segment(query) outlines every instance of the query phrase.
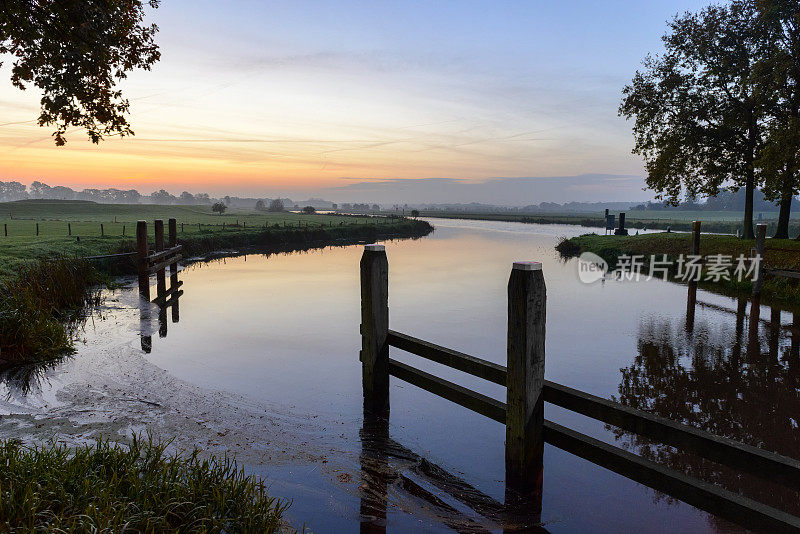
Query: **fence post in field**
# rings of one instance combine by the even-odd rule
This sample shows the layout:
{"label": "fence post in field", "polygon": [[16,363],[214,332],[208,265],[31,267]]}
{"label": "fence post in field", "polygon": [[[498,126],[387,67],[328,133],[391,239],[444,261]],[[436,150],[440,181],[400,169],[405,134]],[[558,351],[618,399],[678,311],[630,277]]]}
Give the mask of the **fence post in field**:
{"label": "fence post in field", "polygon": [[35,226],[36,226],[35,233],[36,231],[36,236],[39,236],[39,223],[37,222]]}
{"label": "fence post in field", "polygon": [[201,223],[198,223],[198,230],[200,233],[201,229]]}
{"label": "fence post in field", "polygon": [[184,233],[184,224],[182,221],[181,226],[181,233]]}
{"label": "fence post in field", "polygon": [[139,291],[141,296],[149,301],[150,299],[148,260],[147,221],[139,220],[136,227],[137,249],[137,264]]}
{"label": "fence post in field", "polygon": [[73,235],[71,233],[71,223],[68,223],[68,236],[69,236]]}
{"label": "fence post in field", "polygon": [[[156,219],[154,228],[155,238],[155,251],[160,252],[164,250],[164,228],[163,219]],[[164,267],[157,270],[157,296],[163,295],[166,291],[165,271]]]}
{"label": "fence post in field", "polygon": [[765,243],[767,224],[757,224],[756,229],[755,250],[756,254],[759,258],[756,271],[754,275],[752,294],[753,296],[760,295],[763,283],[763,275],[765,247]]}
{"label": "fence post in field", "polygon": [[362,380],[365,411],[377,416],[389,417],[389,348],[387,340],[389,319],[388,306],[388,263],[384,245],[371,244],[365,246],[360,263],[361,303],[361,324],[362,346],[360,357],[362,364]]}
{"label": "fence post in field", "polygon": [[126,233],[126,227],[124,224],[122,227],[122,236],[124,237]]}
{"label": "fence post in field", "polygon": [[[177,223],[175,218],[170,218],[168,221],[168,247],[171,248],[177,246]],[[175,262],[171,263],[169,267],[171,277],[176,276],[178,271],[178,265],[176,260]]]}
{"label": "fence post in field", "polygon": [[102,222],[100,225],[101,235],[101,237],[104,237],[104,226]]}
{"label": "fence post in field", "polygon": [[7,223],[4,223],[4,236],[7,237],[8,235]]}
{"label": "fence post in field", "polygon": [[508,285],[507,389],[506,438],[505,464],[506,468],[506,486],[515,497],[541,497],[543,460],[543,394],[545,359],[546,290],[541,262],[514,262]]}

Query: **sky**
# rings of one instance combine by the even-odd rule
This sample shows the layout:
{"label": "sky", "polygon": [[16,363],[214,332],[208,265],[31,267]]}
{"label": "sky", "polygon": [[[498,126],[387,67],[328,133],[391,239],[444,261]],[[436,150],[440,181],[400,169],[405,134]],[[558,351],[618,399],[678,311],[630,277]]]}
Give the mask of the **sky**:
{"label": "sky", "polygon": [[[335,200],[374,201],[422,202],[434,197],[524,205],[539,202],[637,200],[653,198],[653,192],[642,191],[644,171],[640,157],[632,155],[631,125],[616,115],[622,91],[647,53],[660,51],[666,21],[678,12],[699,9],[710,2],[697,0],[518,1],[354,2],[163,0],[160,9],[148,11],[149,20],[158,23],[162,60],[150,71],[135,72],[120,86],[131,102],[134,138],[112,138],[93,146],[81,130],[69,133],[66,147],[54,147],[50,129],[35,125],[40,95],[34,86],[23,92],[10,86],[8,62],[0,69],[0,180],[43,181],[55,186],[136,188],[144,194],[163,187],[176,194],[184,190],[243,196],[323,196]],[[506,185],[521,181],[532,198],[515,198]],[[561,188],[553,177],[565,177]]]}

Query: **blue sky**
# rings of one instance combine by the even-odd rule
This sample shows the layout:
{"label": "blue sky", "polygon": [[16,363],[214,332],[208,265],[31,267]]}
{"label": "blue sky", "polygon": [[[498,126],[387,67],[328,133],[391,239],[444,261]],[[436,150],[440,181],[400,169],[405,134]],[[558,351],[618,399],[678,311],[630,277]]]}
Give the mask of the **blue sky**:
{"label": "blue sky", "polygon": [[[360,181],[435,178],[480,181],[503,177],[545,177],[596,174],[642,177],[641,160],[631,154],[630,125],[616,115],[622,89],[648,52],[659,52],[666,21],[678,12],[699,9],[709,2],[692,1],[452,2],[225,2],[166,0],[150,16],[161,28],[162,61],[150,72],[137,72],[122,86],[131,100],[135,137],[91,147],[80,132],[71,133],[66,149],[53,148],[48,132],[30,123],[0,128],[0,143],[11,155],[0,167],[4,175],[26,181],[37,178],[75,185],[128,185],[145,190],[160,183],[171,189],[259,195],[315,193]],[[0,89],[0,111],[7,122],[35,119],[38,99],[36,91],[18,92],[5,83]],[[617,200],[619,190],[597,191],[597,200]],[[635,199],[652,197],[644,192]]]}

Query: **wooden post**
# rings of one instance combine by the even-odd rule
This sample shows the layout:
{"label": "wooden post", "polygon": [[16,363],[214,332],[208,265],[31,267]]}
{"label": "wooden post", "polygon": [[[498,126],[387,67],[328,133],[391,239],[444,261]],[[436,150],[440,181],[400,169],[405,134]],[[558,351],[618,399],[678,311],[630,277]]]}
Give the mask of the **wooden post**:
{"label": "wooden post", "polygon": [[126,227],[124,224],[122,227],[122,236],[124,237],[126,233]]}
{"label": "wooden post", "polygon": [[[154,228],[155,238],[155,248],[156,252],[164,251],[164,225],[162,219],[156,219]],[[157,271],[157,296],[162,296],[166,291],[165,269],[162,268]]]}
{"label": "wooden post", "polygon": [[181,233],[184,233],[184,224],[182,221],[181,226]]}
{"label": "wooden post", "polygon": [[147,222],[140,219],[137,223],[136,238],[137,236],[137,259],[139,291],[141,296],[148,301],[150,300],[149,278],[148,265],[148,259]]}
{"label": "wooden post", "polygon": [[4,234],[6,238],[8,235],[7,223],[4,223]]}
{"label": "wooden post", "polygon": [[68,236],[69,236],[73,235],[71,233],[71,223],[68,223]]}
{"label": "wooden post", "polygon": [[100,227],[101,233],[101,237],[104,237],[104,226],[101,222]]}
{"label": "wooden post", "polygon": [[[168,247],[171,248],[175,247],[177,244],[177,223],[175,218],[170,218],[168,221]],[[178,267],[177,260],[176,262],[171,263],[169,267],[171,277],[177,275]]]}
{"label": "wooden post", "polygon": [[37,236],[39,236],[39,223],[37,222],[35,226],[36,226],[36,231],[35,229],[36,235]]}
{"label": "wooden post", "polygon": [[765,245],[766,232],[767,224],[756,224],[756,231],[755,250],[756,254],[759,258],[757,267],[753,282],[752,296],[760,295],[763,283],[763,276]]}
{"label": "wooden post", "polygon": [[201,223],[198,223],[198,230],[200,233],[201,229]]}
{"label": "wooden post", "polygon": [[362,346],[360,358],[362,362],[362,380],[365,411],[381,417],[389,417],[389,374],[388,370],[389,348],[387,341],[389,320],[388,305],[388,263],[384,245],[371,244],[365,246],[360,265],[361,297],[361,324]]}
{"label": "wooden post", "polygon": [[700,241],[701,225],[701,221],[692,221],[692,239],[690,247],[690,254],[696,256],[700,256]]}
{"label": "wooden post", "polygon": [[543,473],[543,391],[545,363],[546,290],[541,262],[515,262],[508,282],[507,394],[506,437],[506,453],[505,457],[507,498],[529,502],[531,497],[538,497],[538,506],[541,506],[542,477]]}

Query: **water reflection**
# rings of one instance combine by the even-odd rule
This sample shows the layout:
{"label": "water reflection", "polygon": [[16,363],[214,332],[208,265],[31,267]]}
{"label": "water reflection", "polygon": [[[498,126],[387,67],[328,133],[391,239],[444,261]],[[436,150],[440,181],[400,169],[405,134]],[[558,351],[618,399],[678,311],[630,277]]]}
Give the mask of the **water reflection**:
{"label": "water reflection", "polygon": [[157,309],[158,327],[158,338],[166,338],[168,331],[167,311],[171,309],[171,323],[178,323],[180,318],[179,301],[184,292],[180,288],[184,283],[178,279],[177,267],[170,270],[170,284],[168,289],[166,285],[166,281],[163,269],[157,273],[157,297],[150,302],[146,295],[140,295],[139,303],[140,323],[140,339],[142,352],[151,353],[153,344],[152,337],[152,310],[154,304]]}
{"label": "water reflection", "polygon": [[[800,327],[796,310],[786,310],[777,305],[769,306],[769,319],[763,316],[759,298],[739,297],[731,308],[696,300],[696,288],[689,287],[685,325],[668,316],[652,315],[641,318],[638,334],[637,354],[632,364],[622,369],[618,400],[623,404],[767,450],[797,458],[800,452],[800,400],[798,374],[800,354]],[[695,456],[609,426],[617,438],[646,458],[658,462],[797,515],[800,511],[798,494],[781,486],[739,473]],[[694,319],[696,313],[702,316],[705,309],[713,311],[714,322]]]}
{"label": "water reflection", "polygon": [[434,463],[408,449],[390,437],[388,420],[365,412],[359,436],[361,442],[359,495],[360,499],[360,533],[386,533],[387,506],[392,505],[415,515],[426,514],[437,523],[444,525],[457,532],[480,533],[502,530],[506,532],[547,532],[541,525],[541,492],[532,497],[519,494],[510,488],[506,488],[506,503],[501,503]]}

